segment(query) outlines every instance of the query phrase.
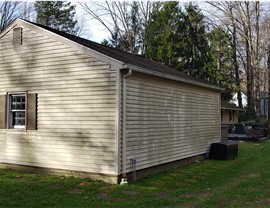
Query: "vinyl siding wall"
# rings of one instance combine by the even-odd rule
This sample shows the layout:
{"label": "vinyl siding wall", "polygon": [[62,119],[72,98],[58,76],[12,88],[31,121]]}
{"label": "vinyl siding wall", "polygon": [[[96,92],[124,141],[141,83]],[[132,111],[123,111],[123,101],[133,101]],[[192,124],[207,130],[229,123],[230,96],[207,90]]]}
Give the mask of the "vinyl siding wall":
{"label": "vinyl siding wall", "polygon": [[109,174],[116,174],[117,170],[116,135],[116,75],[115,70],[110,69],[110,65],[97,60],[86,54],[53,39],[23,27],[23,44],[19,46],[13,46],[12,41],[13,34],[11,30],[0,39],[0,94],[4,95],[8,92],[26,91],[37,94],[38,131],[24,131],[10,129],[6,130],[0,129],[0,163],[6,163],[51,168]]}
{"label": "vinyl siding wall", "polygon": [[161,79],[156,79],[145,76],[132,74],[127,80],[126,134],[126,162],[127,172],[132,171],[131,159],[136,159],[137,170],[178,160],[205,153],[213,142],[220,141],[220,93],[205,89]]}

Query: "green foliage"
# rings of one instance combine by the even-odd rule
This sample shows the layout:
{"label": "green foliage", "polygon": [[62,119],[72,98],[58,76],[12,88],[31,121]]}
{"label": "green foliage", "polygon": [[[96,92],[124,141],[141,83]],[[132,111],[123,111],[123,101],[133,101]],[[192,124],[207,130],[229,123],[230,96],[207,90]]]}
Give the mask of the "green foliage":
{"label": "green foliage", "polygon": [[209,52],[212,61],[209,67],[211,71],[210,76],[210,83],[216,84],[225,88],[221,95],[222,100],[231,100],[233,91],[236,89],[234,72],[233,63],[233,51],[231,46],[232,44],[232,39],[230,35],[221,28],[215,28],[207,34],[208,39],[210,43],[210,48]]}
{"label": "green foliage", "polygon": [[210,81],[209,78],[212,74],[209,66],[211,62],[211,57],[209,54],[209,47],[204,24],[203,23],[203,16],[198,7],[190,3],[182,10],[178,2],[165,2],[160,10],[158,10],[153,14],[152,19],[148,26],[148,44],[146,48],[146,57],[159,61],[167,65],[183,71],[191,75]]}
{"label": "green foliage", "polygon": [[130,184],[125,186],[105,184],[101,182],[94,182],[87,179],[73,178],[75,177],[51,176],[43,174],[26,173],[0,169],[0,207],[111,207],[124,208],[128,207],[132,208],[143,207],[193,207],[212,208],[235,207],[269,207],[270,183],[270,171],[269,167],[270,157],[270,141],[260,143],[239,143],[239,156],[236,160],[222,161],[208,160],[180,167],[139,180],[134,184]]}
{"label": "green foliage", "polygon": [[178,69],[186,71],[187,73],[199,78],[212,82],[211,75],[212,75],[211,68],[211,57],[209,53],[209,48],[205,26],[203,21],[204,17],[199,8],[195,5],[189,3],[185,8],[184,20],[183,27],[178,29],[178,33],[181,34],[181,39],[182,41],[180,46],[178,49],[180,57],[180,61],[177,67]]}
{"label": "green foliage", "polygon": [[206,27],[204,21],[204,17],[198,6],[189,3],[182,10],[178,2],[165,2],[162,7],[154,12],[150,23],[147,28],[148,37],[145,56],[151,59],[159,61],[167,65],[214,84],[227,88],[222,97],[228,101],[231,97],[231,93],[233,89],[234,81],[233,82],[234,77],[232,63],[231,37],[226,32],[219,28],[213,30],[209,32],[206,31]]}
{"label": "green foliage", "polygon": [[184,23],[181,21],[183,18],[183,13],[180,8],[178,2],[172,2],[166,2],[160,10],[158,9],[153,12],[151,21],[147,27],[147,38],[148,38],[146,47],[145,56],[151,59],[159,61],[169,66],[174,67],[178,64],[178,59],[177,48],[180,48],[179,44],[180,38],[178,32],[179,28]]}
{"label": "green foliage", "polygon": [[74,20],[75,12],[75,6],[72,6],[70,2],[58,1],[39,1],[35,2],[35,9],[37,13],[36,22],[43,25],[48,26],[55,29],[72,34],[76,34],[75,26],[78,22]]}

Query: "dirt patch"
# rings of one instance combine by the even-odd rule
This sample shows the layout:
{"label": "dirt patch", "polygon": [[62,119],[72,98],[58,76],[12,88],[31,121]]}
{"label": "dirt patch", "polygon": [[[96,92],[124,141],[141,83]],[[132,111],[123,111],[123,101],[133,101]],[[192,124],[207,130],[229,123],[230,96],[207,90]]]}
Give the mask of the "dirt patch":
{"label": "dirt patch", "polygon": [[84,192],[83,190],[79,189],[70,189],[66,191],[67,193],[72,194],[80,194]]}
{"label": "dirt patch", "polygon": [[49,183],[48,188],[58,188],[62,186],[59,184],[50,184]]}
{"label": "dirt patch", "polygon": [[133,190],[127,190],[123,191],[124,194],[131,195],[136,195],[139,193],[137,191]]}
{"label": "dirt patch", "polygon": [[251,173],[249,174],[245,177],[252,178],[256,178],[260,177],[260,174],[256,173]]}
{"label": "dirt patch", "polygon": [[192,198],[194,196],[190,193],[186,192],[185,194],[184,192],[184,197],[187,198]]}
{"label": "dirt patch", "polygon": [[91,186],[91,183],[89,182],[83,182],[78,185],[82,187],[87,187]]}
{"label": "dirt patch", "polygon": [[94,196],[98,199],[107,199],[109,197],[108,193],[102,192],[95,195],[97,196]]}
{"label": "dirt patch", "polygon": [[194,206],[193,202],[186,202],[185,204],[184,202],[184,207],[194,207]]}
{"label": "dirt patch", "polygon": [[104,186],[103,188],[103,186],[97,189],[100,191],[109,191],[113,189],[113,187],[111,186]]}
{"label": "dirt patch", "polygon": [[169,198],[169,195],[167,193],[161,192],[156,192],[158,193],[154,193],[154,196],[160,199],[165,199]]}

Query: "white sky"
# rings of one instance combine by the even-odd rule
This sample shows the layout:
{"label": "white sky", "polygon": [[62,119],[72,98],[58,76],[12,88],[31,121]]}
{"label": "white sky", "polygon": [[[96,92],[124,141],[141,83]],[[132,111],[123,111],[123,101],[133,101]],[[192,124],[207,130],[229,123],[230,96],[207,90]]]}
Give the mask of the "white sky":
{"label": "white sky", "polygon": [[82,21],[84,25],[85,23],[83,34],[80,36],[82,37],[90,40],[99,43],[105,39],[108,39],[110,35],[109,34],[109,33],[101,23],[100,23],[96,20],[91,18],[90,15],[85,14],[85,10],[84,12],[80,7],[81,6],[77,4],[76,7],[76,13],[79,22]]}
{"label": "white sky", "polygon": [[[81,7],[78,2],[81,0],[71,0],[72,4],[76,5],[76,15],[78,19],[78,21],[82,23],[83,21],[84,29],[81,35],[80,36],[87,39],[94,41],[99,43],[105,39],[108,39],[110,36],[109,32],[107,31],[103,25],[96,20],[95,19],[91,19],[90,15],[85,15],[85,11],[81,9]],[[203,4],[204,6],[204,1],[195,0],[195,2],[199,5],[200,9]],[[188,0],[180,0],[180,2],[188,2]],[[33,2],[35,1],[27,0],[23,0],[29,2]],[[96,2],[106,1],[104,0],[100,0]],[[4,1],[2,0],[0,0],[0,3]],[[131,1],[133,0],[129,0],[127,1]],[[91,2],[88,0],[87,0],[87,1]],[[16,0],[11,0],[14,1]]]}
{"label": "white sky", "polygon": [[[109,40],[108,39],[110,36],[109,32],[107,31],[103,25],[96,20],[95,19],[91,19],[90,15],[85,15],[85,12],[78,3],[80,1],[74,1],[70,0],[76,5],[76,15],[77,13],[78,17],[82,17],[86,23],[85,30],[81,36],[82,37],[99,43],[105,39]],[[200,9],[205,8],[205,1],[197,0],[196,0],[192,2],[196,2],[199,6]],[[184,3],[189,2],[188,0],[180,0],[180,2]],[[95,2],[103,2],[106,0],[99,0]],[[127,1],[134,1],[132,0],[124,0]],[[90,2],[92,1],[87,0]],[[110,0],[108,1],[113,1],[111,0]]]}

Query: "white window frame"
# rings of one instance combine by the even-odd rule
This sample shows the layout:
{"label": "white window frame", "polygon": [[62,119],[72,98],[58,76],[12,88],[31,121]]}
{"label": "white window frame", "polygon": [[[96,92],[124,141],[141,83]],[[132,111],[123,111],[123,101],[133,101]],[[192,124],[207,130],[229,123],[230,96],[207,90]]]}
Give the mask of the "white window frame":
{"label": "white window frame", "polygon": [[[12,93],[8,93],[8,113],[7,115],[8,129],[26,129],[27,115],[27,93],[25,92],[10,92]],[[18,110],[12,109],[12,97],[14,97],[15,96],[24,96],[25,98],[25,109],[23,110]],[[13,113],[15,112],[24,112],[24,121],[25,119],[24,125],[14,125],[13,122]]]}

